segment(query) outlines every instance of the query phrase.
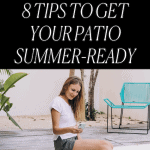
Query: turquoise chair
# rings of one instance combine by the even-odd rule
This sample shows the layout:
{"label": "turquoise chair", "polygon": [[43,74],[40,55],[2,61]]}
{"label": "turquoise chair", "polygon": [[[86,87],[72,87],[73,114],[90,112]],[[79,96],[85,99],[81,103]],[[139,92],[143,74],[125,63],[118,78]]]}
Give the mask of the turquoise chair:
{"label": "turquoise chair", "polygon": [[[123,129],[140,130],[147,130],[147,133],[145,134],[148,134],[149,126],[149,116],[147,115],[148,116],[147,121],[147,129],[139,129],[123,128],[121,127],[122,123],[123,109],[145,109],[149,104],[150,106],[150,83],[139,83],[125,82],[122,87],[120,94],[121,99],[122,103],[122,105],[116,105],[111,101],[107,98],[103,100],[107,103],[107,132],[110,133],[117,133],[115,132],[109,132],[108,129],[108,115],[109,107],[111,107],[111,128],[114,129]],[[119,128],[114,128],[112,122],[112,108],[114,108],[121,109],[120,120]],[[137,105],[128,105],[129,103],[132,104],[139,104]],[[134,133],[137,134],[144,134],[142,133]],[[118,132],[121,133],[127,133],[125,132]],[[140,105],[141,104],[143,105]]]}

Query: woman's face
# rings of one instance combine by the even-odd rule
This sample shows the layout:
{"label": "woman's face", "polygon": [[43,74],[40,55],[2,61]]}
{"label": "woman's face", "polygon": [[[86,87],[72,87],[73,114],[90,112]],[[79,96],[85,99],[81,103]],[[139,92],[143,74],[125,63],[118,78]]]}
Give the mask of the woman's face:
{"label": "woman's face", "polygon": [[78,84],[71,84],[68,88],[65,94],[68,99],[71,100],[75,98],[79,93],[81,89],[80,85]]}

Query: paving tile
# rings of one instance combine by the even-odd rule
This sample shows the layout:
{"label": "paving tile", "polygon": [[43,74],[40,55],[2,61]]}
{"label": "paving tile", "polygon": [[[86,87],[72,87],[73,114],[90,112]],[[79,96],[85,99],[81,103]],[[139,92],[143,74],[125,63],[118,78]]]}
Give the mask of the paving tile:
{"label": "paving tile", "polygon": [[[29,129],[31,130],[15,131],[0,131],[0,150],[28,150],[46,150],[51,149],[49,150],[54,150],[53,137],[52,129]],[[115,147],[121,146],[125,146],[141,144],[150,144],[150,133],[146,135],[135,134],[131,134],[111,133],[107,133],[106,127],[86,127],[81,135],[82,138],[85,139],[97,139],[110,141],[114,146]]]}

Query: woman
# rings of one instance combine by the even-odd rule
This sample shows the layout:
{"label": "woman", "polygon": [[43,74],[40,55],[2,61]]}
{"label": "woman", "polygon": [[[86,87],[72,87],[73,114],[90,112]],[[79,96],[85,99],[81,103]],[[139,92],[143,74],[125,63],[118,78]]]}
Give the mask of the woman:
{"label": "woman", "polygon": [[82,129],[78,129],[76,121],[83,120],[84,116],[85,115],[81,115],[84,114],[85,106],[84,99],[83,101],[82,83],[81,79],[75,76],[71,77],[69,77],[65,82],[63,86],[59,96],[58,96],[52,101],[50,105],[50,109],[52,117],[53,132],[54,134],[53,138],[54,142],[55,150],[112,150],[113,148],[112,144],[110,142],[102,140],[88,139],[81,139],[80,135],[83,131]]}

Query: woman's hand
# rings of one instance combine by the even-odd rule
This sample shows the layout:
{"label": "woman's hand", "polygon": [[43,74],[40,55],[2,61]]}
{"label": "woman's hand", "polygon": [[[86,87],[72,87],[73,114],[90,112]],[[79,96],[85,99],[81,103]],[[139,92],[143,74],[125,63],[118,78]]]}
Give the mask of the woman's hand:
{"label": "woman's hand", "polygon": [[78,126],[73,126],[69,127],[70,132],[75,134],[80,133],[84,132],[83,131],[83,129],[78,129]]}

